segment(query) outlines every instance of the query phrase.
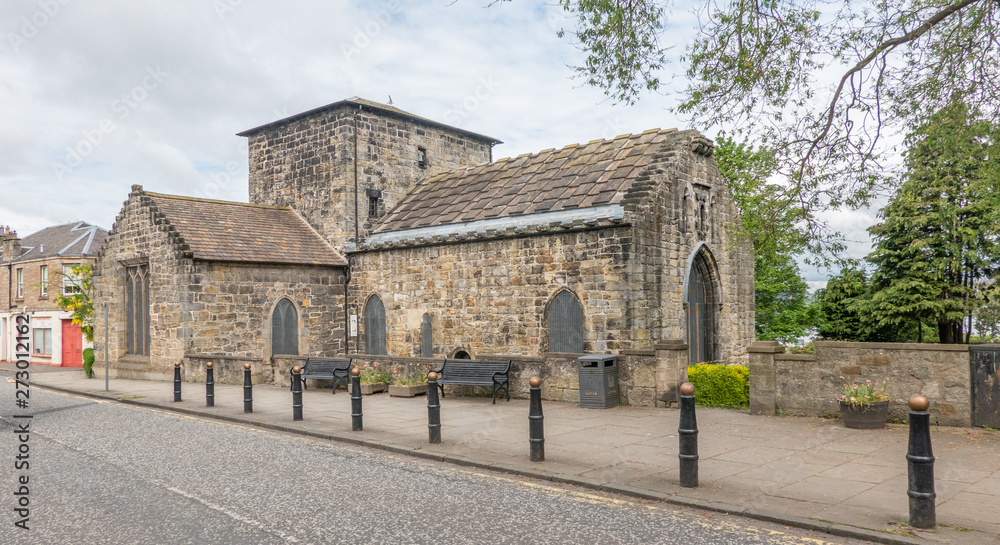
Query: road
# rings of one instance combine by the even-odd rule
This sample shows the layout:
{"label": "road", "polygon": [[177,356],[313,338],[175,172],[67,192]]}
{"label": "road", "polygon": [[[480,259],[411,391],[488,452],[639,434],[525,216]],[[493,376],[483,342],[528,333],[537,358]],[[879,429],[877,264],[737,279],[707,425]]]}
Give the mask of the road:
{"label": "road", "polygon": [[[807,532],[735,517],[590,492],[516,477],[473,470],[315,439],[33,388],[27,413],[15,408],[14,386],[7,377],[0,377],[0,458],[0,493],[4,527],[0,534],[0,543],[13,545],[100,544],[533,543],[815,544],[820,543],[856,544],[862,542]],[[32,413],[28,442],[30,467],[26,472],[15,469],[20,420],[11,415]],[[15,527],[18,478],[29,477],[29,531]]]}

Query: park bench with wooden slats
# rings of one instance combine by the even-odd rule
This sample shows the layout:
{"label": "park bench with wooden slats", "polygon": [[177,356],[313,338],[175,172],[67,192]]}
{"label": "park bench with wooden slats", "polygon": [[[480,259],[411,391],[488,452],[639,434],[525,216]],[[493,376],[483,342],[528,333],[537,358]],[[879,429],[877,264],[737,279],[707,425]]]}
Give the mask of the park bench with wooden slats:
{"label": "park bench with wooden slats", "polygon": [[448,384],[455,385],[472,385],[493,386],[493,403],[495,404],[498,392],[505,394],[508,401],[510,400],[509,387],[509,372],[512,360],[500,361],[481,361],[461,359],[446,359],[440,370],[436,371],[439,376],[437,383],[443,398],[444,396],[444,385]]}
{"label": "park bench with wooden slats", "polygon": [[308,358],[302,368],[302,383],[303,389],[306,389],[306,378],[332,380],[333,384],[332,392],[335,394],[337,385],[342,383],[347,388],[352,360],[348,359],[318,358]]}

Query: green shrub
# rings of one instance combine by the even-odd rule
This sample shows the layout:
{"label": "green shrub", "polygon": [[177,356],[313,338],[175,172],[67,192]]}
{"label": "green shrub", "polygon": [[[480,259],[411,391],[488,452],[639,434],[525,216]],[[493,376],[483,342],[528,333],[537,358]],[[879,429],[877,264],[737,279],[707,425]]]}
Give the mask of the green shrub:
{"label": "green shrub", "polygon": [[88,348],[83,351],[83,368],[85,373],[88,378],[93,378],[93,364],[95,360],[94,352],[94,348]]}
{"label": "green shrub", "polygon": [[717,364],[700,364],[688,367],[688,380],[696,387],[696,398],[699,403],[715,405],[740,406],[749,406],[749,370],[745,366]]}

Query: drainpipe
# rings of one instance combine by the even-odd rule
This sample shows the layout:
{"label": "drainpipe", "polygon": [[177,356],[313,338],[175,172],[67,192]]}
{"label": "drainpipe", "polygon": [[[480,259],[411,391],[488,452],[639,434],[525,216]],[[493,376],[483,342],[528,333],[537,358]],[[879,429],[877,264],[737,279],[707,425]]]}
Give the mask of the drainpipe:
{"label": "drainpipe", "polygon": [[344,301],[345,323],[345,328],[344,332],[345,336],[345,355],[349,354],[349,318],[348,295],[348,290],[351,277],[351,260],[350,256],[345,254],[347,261],[347,267],[344,278]]}
{"label": "drainpipe", "polygon": [[354,219],[355,227],[355,245],[360,244],[359,235],[359,192],[358,161],[358,116],[362,109],[362,105],[358,105],[358,109],[354,114],[354,147],[353,151],[354,167],[354,209],[355,215]]}

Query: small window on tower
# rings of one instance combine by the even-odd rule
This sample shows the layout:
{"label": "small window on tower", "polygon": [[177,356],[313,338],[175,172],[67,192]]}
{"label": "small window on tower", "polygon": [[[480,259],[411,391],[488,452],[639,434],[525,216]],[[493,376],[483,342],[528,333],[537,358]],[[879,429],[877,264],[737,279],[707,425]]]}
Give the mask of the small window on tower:
{"label": "small window on tower", "polygon": [[380,198],[376,196],[369,196],[369,217],[377,217],[378,213]]}
{"label": "small window on tower", "polygon": [[427,159],[426,150],[423,148],[418,148],[417,155],[417,160],[419,168],[426,168],[427,164]]}

